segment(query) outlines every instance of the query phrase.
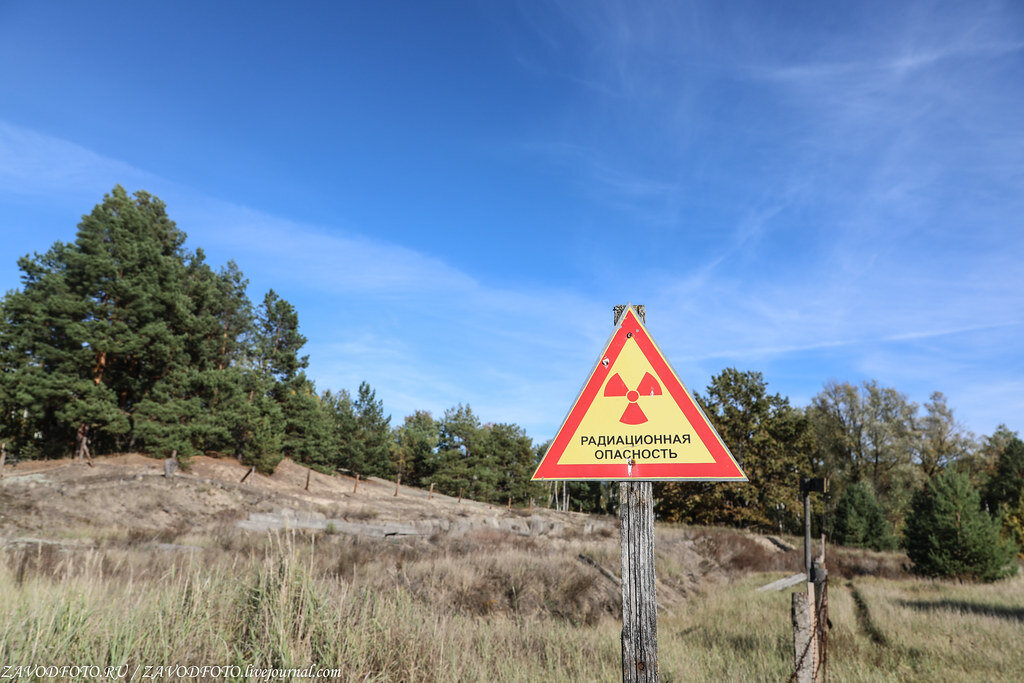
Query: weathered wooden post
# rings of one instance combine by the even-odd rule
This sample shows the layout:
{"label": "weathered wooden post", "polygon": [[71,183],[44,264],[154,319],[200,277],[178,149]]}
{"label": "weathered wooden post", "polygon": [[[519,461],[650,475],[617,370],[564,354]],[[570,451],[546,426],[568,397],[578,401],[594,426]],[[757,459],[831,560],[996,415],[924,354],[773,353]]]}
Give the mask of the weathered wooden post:
{"label": "weathered wooden post", "polygon": [[[622,616],[621,649],[622,677],[624,682],[658,681],[659,672],[657,646],[657,610],[654,556],[653,486],[650,481],[624,482],[619,483],[619,504],[622,598]],[[614,307],[613,324],[618,325],[627,306],[618,305]],[[641,322],[646,323],[645,307],[637,305],[636,310]],[[634,464],[631,458],[627,463]]]}
{"label": "weathered wooden post", "polygon": [[399,492],[399,488],[401,483],[401,473],[398,473],[396,481],[396,484],[394,493],[394,497],[397,497]]}
{"label": "weathered wooden post", "polygon": [[[428,500],[431,500],[433,496],[435,484],[432,481],[429,489]],[[460,489],[460,503],[461,501],[461,487]]]}
{"label": "weathered wooden post", "polygon": [[823,494],[828,490],[825,478],[806,478],[800,480],[800,491],[803,499],[804,515],[804,552],[807,592],[803,593],[794,593],[792,599],[792,618],[794,629],[794,656],[795,678],[799,683],[820,681],[821,662],[818,650],[818,633],[817,616],[819,600],[816,596],[816,584],[824,581],[824,570],[818,572],[812,560],[811,545],[811,530],[810,493],[815,492]]}
{"label": "weathered wooden post", "polygon": [[311,475],[312,470],[311,469],[307,469],[307,475],[304,490],[308,492],[309,490]]}
{"label": "weathered wooden post", "polygon": [[621,482],[619,516],[621,528],[620,532],[623,622],[621,636],[623,681],[658,681],[657,628],[657,609],[654,564],[654,530],[652,482]]}
{"label": "weathered wooden post", "polygon": [[6,459],[6,442],[0,444],[0,480],[5,476],[4,468]]}
{"label": "weathered wooden post", "polygon": [[[712,481],[746,481],[746,476],[646,330],[644,306],[615,306],[614,329],[584,387],[534,473],[533,481],[554,480],[556,508],[569,510],[567,481],[619,481],[619,504],[622,602],[621,665],[623,682],[657,681],[659,676],[652,481],[669,480]],[[564,498],[559,507],[557,481],[562,481]]]}
{"label": "weathered wooden post", "polygon": [[355,478],[353,489],[353,493],[354,495],[357,491],[360,478],[360,474],[356,473]]}
{"label": "weathered wooden post", "polygon": [[164,469],[164,477],[168,479],[174,477],[175,473],[178,468],[178,464],[176,456],[178,451],[173,450],[171,456],[163,461]]}

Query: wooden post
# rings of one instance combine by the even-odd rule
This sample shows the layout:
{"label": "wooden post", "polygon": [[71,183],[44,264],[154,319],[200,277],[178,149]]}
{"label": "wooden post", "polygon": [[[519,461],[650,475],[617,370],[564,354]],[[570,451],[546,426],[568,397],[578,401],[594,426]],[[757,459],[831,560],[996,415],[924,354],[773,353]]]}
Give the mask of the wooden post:
{"label": "wooden post", "polygon": [[508,502],[507,509],[510,513],[511,511],[511,496],[508,497]]}
{"label": "wooden post", "polygon": [[814,683],[814,630],[812,625],[813,605],[813,600],[807,593],[795,592],[792,596],[791,618],[794,630],[794,680],[798,683]]}
{"label": "wooden post", "polygon": [[658,681],[657,624],[654,561],[654,533],[652,482],[621,482],[619,507],[622,580],[622,670],[624,682]]}
{"label": "wooden post", "polygon": [[393,495],[397,498],[399,491],[399,487],[401,483],[401,474],[400,472],[397,476],[395,490]]}
{"label": "wooden post", "polygon": [[251,475],[254,475],[255,470],[255,466],[252,466],[250,469],[243,477],[240,481],[240,483],[244,483]]}
{"label": "wooden post", "polygon": [[169,478],[173,477],[178,467],[177,458],[176,460],[177,451],[173,449],[172,455],[164,460],[164,477]]}
{"label": "wooden post", "polygon": [[311,474],[312,469],[307,469],[307,475],[304,490],[308,492],[309,490]]}
{"label": "wooden post", "polygon": [[807,591],[802,594],[794,594],[792,605],[792,620],[794,629],[795,681],[820,681],[819,671],[818,629],[818,601],[816,597],[815,574],[812,559],[811,536],[811,515],[810,492],[818,492],[824,494],[827,490],[827,481],[823,478],[805,478],[800,480],[800,491],[803,498],[804,518],[804,557]]}
{"label": "wooden post", "polygon": [[[463,496],[463,488],[461,487],[460,486],[459,493],[458,503],[461,504]],[[433,488],[433,487],[433,483],[431,486],[431,493]]]}
{"label": "wooden post", "polygon": [[6,458],[6,442],[0,445],[0,479],[4,478],[4,469]]}
{"label": "wooden post", "polygon": [[534,503],[534,499],[532,496],[530,499],[530,506],[529,510],[531,515],[533,513]]}
{"label": "wooden post", "polygon": [[[435,485],[434,482],[431,482],[428,496],[428,500],[431,500],[433,496],[434,488]],[[461,501],[461,487],[460,489],[460,503]]]}
{"label": "wooden post", "polygon": [[[658,682],[659,670],[657,647],[657,609],[654,558],[654,525],[652,484],[648,481],[619,483],[619,507],[622,590],[622,681],[627,682]],[[614,324],[618,324],[627,307],[621,304],[614,307]],[[642,322],[646,323],[644,306],[634,306]]]}
{"label": "wooden post", "polygon": [[355,494],[357,490],[359,482],[360,476],[357,472],[355,478],[353,490],[353,494]]}

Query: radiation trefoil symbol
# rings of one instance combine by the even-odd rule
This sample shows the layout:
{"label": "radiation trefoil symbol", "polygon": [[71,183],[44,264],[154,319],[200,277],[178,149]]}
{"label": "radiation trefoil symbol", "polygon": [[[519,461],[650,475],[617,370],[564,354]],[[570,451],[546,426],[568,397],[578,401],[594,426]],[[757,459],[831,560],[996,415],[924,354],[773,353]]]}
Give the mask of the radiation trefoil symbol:
{"label": "radiation trefoil symbol", "polygon": [[618,373],[612,376],[607,383],[603,393],[604,397],[613,397],[626,396],[628,403],[619,420],[623,424],[636,425],[647,422],[648,418],[638,404],[639,397],[661,395],[663,390],[657,380],[648,371],[640,382],[636,390],[629,389]]}

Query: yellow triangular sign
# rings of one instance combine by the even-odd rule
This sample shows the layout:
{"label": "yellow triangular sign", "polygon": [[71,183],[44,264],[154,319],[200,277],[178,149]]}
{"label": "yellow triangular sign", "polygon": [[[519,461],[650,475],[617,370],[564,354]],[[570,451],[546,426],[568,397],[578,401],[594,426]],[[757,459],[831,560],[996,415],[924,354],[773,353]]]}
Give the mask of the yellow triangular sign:
{"label": "yellow triangular sign", "polygon": [[611,336],[588,380],[534,474],[533,480],[748,480],[735,459],[668,363],[632,307],[628,307]]}

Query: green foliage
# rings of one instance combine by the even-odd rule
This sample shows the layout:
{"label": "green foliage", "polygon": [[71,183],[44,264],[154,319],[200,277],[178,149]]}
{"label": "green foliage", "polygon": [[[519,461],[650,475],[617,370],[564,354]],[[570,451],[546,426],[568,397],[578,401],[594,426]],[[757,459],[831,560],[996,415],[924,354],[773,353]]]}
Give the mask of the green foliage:
{"label": "green foliage", "polygon": [[1014,560],[1016,549],[1013,544],[999,536],[1000,524],[981,508],[979,494],[965,474],[947,470],[930,480],[913,495],[904,533],[904,545],[916,573],[927,576],[987,581],[991,581],[1006,577],[1016,571]]}
{"label": "green foliage", "polygon": [[898,526],[914,486],[921,477],[921,468],[915,465],[915,455],[920,449],[920,439],[916,424],[917,405],[895,389],[883,387],[874,381],[866,381],[859,387],[846,383],[829,382],[813,400],[807,412],[813,426],[815,449],[814,459],[821,473],[840,483],[863,481],[870,483],[889,520]]}
{"label": "green foliage", "polygon": [[502,423],[485,426],[481,440],[480,449],[484,454],[483,461],[489,463],[496,473],[493,495],[499,501],[510,499],[515,503],[526,504],[542,490],[536,483],[530,481],[535,465],[532,441],[518,425]]}
{"label": "green foliage", "polygon": [[479,419],[469,406],[459,405],[447,410],[439,425],[439,437],[437,453],[437,463],[432,477],[441,492],[456,496],[461,492],[468,497],[486,501],[496,485],[496,473],[487,458],[487,453],[478,448],[483,434]]}
{"label": "green foliage", "polygon": [[375,392],[368,383],[362,382],[359,387],[357,396],[353,404],[356,426],[355,438],[352,442],[352,470],[368,476],[391,477],[394,472],[391,454],[392,444],[390,425],[390,416],[384,416],[382,401],[378,400]]}
{"label": "green foliage", "polygon": [[294,397],[306,359],[297,355],[305,340],[298,331],[298,317],[291,305],[270,291],[255,317],[245,291],[247,282],[233,261],[216,273],[206,264],[202,250],[191,253],[184,249],[186,235],[168,218],[163,202],[141,190],[130,197],[119,185],[80,222],[74,243],[55,243],[48,252],[19,259],[23,287],[4,296],[0,324],[0,429],[14,452],[35,456],[98,453],[136,448],[160,456],[232,451],[270,471],[282,447],[299,447],[284,437],[299,433],[313,443],[320,432],[309,407]]}
{"label": "green foliage", "polygon": [[698,397],[707,415],[747,475],[750,483],[724,483],[712,482],[664,484],[656,488],[658,514],[671,521],[683,521],[700,524],[726,524],[769,531],[779,529],[796,530],[800,524],[799,480],[810,473],[811,454],[810,426],[802,411],[790,407],[788,400],[776,394],[769,395],[761,372],[740,372],[731,368],[712,378],[706,398]]}
{"label": "green foliage", "polygon": [[1002,527],[1003,537],[1008,539],[1016,545],[1019,558],[1024,559],[1024,497],[1021,497],[1016,505],[1011,508],[1004,510],[1002,521]]}
{"label": "green foliage", "polygon": [[943,468],[967,462],[974,449],[973,437],[955,420],[952,409],[947,405],[945,397],[942,392],[932,392],[929,403],[925,404],[926,414],[920,422],[919,436],[920,440],[919,451],[919,460],[923,473],[928,477],[934,476]]}
{"label": "green foliage", "polygon": [[[163,202],[142,190],[131,195],[118,185],[79,222],[74,240],[19,259],[23,285],[0,298],[0,437],[13,460],[138,450],[156,456],[230,453],[268,473],[285,456],[323,471],[345,470],[369,476],[400,476],[407,482],[490,501],[524,503],[545,491],[528,481],[539,456],[522,427],[509,423],[483,424],[467,405],[451,408],[440,421],[420,410],[394,429],[373,389],[363,381],[354,398],[345,391],[320,393],[303,371],[308,364],[296,309],[271,289],[255,307],[247,295],[248,282],[234,261],[214,271],[201,249],[187,250],[186,236],[169,217]],[[789,405],[787,398],[769,394],[761,374],[727,369],[710,382],[705,400],[697,397],[750,478],[750,484],[658,485],[658,513],[666,519],[793,531],[800,527],[799,479],[812,473],[831,477],[836,489],[855,493],[852,482],[868,482],[887,518],[898,527],[914,484],[950,468],[968,472],[981,485],[989,509],[1006,511],[1007,533],[1014,534],[1024,480],[1024,444],[1004,426],[978,447],[956,421],[941,392],[933,393],[922,418],[904,394],[869,381],[859,386],[829,382],[805,412]],[[611,483],[575,481],[561,487],[575,510],[613,512],[618,498]],[[868,511],[861,496],[838,511],[854,543],[885,544],[884,536],[859,530]]]}
{"label": "green foliage", "polygon": [[897,546],[897,540],[889,523],[885,518],[884,511],[868,485],[862,482],[857,482],[848,486],[840,497],[835,509],[833,520],[833,540],[840,545],[868,548],[876,550],[892,550]]}
{"label": "green foliage", "polygon": [[1012,509],[1017,507],[1024,493],[1024,442],[1015,434],[1010,438],[1006,440],[997,453],[993,471],[984,490],[984,501],[992,512],[1002,508]]}
{"label": "green foliage", "polygon": [[406,417],[403,424],[394,431],[394,452],[397,471],[402,475],[404,481],[411,485],[428,486],[437,464],[436,454],[439,438],[439,426],[428,411],[416,411],[414,414]]}
{"label": "green foliage", "polygon": [[331,425],[328,413],[325,409],[312,381],[301,372],[279,387],[278,392],[283,418],[282,450],[284,455],[300,463],[325,467],[329,466],[332,446],[331,439]]}
{"label": "green foliage", "polygon": [[[983,493],[984,504],[991,511],[1003,514],[1003,534],[1015,543],[1019,552],[1024,553],[1024,442],[1015,433],[1001,434],[997,429],[993,452],[995,460],[991,473]],[[1010,432],[1003,427],[1003,431]]]}

